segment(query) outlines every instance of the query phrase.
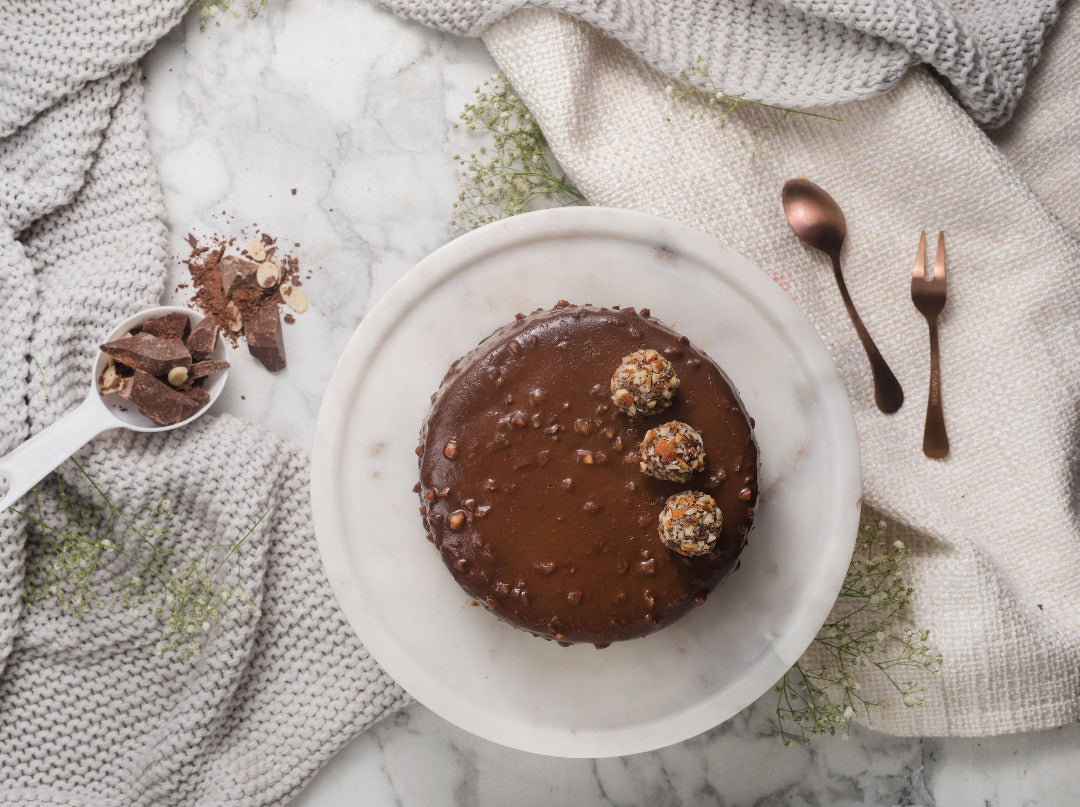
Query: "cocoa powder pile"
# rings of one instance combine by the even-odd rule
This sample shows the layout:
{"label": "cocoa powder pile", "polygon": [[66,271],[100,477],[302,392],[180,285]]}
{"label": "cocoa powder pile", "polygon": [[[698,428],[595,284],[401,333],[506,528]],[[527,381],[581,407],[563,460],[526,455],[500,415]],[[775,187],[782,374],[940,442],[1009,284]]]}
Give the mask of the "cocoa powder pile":
{"label": "cocoa powder pile", "polygon": [[192,303],[217,324],[226,338],[236,347],[241,338],[247,343],[250,353],[273,373],[286,365],[279,306],[285,305],[291,310],[284,318],[289,325],[295,322],[294,313],[304,313],[308,303],[299,288],[302,284],[299,260],[279,249],[276,238],[262,232],[239,248],[236,238],[211,236],[202,244],[193,233],[186,237],[192,251],[185,260],[194,288]]}

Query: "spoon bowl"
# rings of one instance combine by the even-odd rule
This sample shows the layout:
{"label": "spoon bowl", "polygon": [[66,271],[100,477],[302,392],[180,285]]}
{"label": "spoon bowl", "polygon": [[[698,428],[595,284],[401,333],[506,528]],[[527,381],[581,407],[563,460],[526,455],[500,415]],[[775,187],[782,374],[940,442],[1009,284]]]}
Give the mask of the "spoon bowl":
{"label": "spoon bowl", "polygon": [[[43,478],[94,437],[104,431],[115,428],[122,428],[142,432],[163,432],[189,424],[208,410],[220,395],[227,381],[228,369],[211,376],[205,388],[210,397],[209,402],[184,421],[164,426],[156,425],[127,401],[116,394],[101,394],[98,381],[107,363],[107,356],[99,349],[90,367],[88,395],[80,405],[57,421],[0,459],[0,511],[7,509]],[[104,342],[112,341],[142,323],[165,314],[179,312],[186,314],[192,326],[196,325],[204,318],[201,314],[182,307],[162,306],[145,310],[123,320],[110,331]],[[220,336],[211,358],[228,361],[228,346]]]}
{"label": "spoon bowl", "polygon": [[888,414],[895,412],[902,406],[904,395],[898,380],[885,361],[857,312],[842,275],[840,260],[840,253],[846,237],[846,220],[840,207],[828,193],[814,183],[804,179],[793,179],[785,183],[782,192],[782,204],[788,221],[796,236],[805,244],[830,256],[836,282],[849,316],[870,362],[874,385],[875,401],[879,409]]}
{"label": "spoon bowl", "polygon": [[785,183],[782,192],[782,202],[788,221],[798,238],[806,244],[829,255],[840,252],[846,236],[846,219],[840,207],[830,195],[817,185],[807,180],[797,179]]}

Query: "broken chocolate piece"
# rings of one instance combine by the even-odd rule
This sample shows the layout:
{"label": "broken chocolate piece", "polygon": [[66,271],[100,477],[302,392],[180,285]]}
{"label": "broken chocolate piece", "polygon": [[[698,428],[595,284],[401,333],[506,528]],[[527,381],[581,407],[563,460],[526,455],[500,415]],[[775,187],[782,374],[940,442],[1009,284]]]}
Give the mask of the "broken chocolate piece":
{"label": "broken chocolate piece", "polygon": [[189,379],[196,379],[205,377],[218,372],[224,371],[230,367],[229,363],[225,361],[209,360],[193,363],[189,371]]}
{"label": "broken chocolate piece", "polygon": [[230,297],[237,288],[246,287],[258,287],[257,278],[258,264],[232,256],[224,256],[219,263],[223,290],[226,297]]}
{"label": "broken chocolate piece", "polygon": [[136,370],[132,380],[130,392],[125,397],[133,403],[140,412],[156,424],[162,426],[174,425],[183,421],[190,417],[204,405],[193,399],[187,394],[178,391],[141,370]]}
{"label": "broken chocolate piece", "polygon": [[180,312],[172,312],[142,323],[139,330],[140,333],[148,333],[163,339],[184,339],[190,331],[190,322],[187,314]]}
{"label": "broken chocolate piece", "polygon": [[218,335],[218,327],[211,317],[205,317],[192,330],[186,341],[186,345],[192,357],[193,361],[198,362],[207,359],[213,352],[216,346]]}
{"label": "broken chocolate piece", "polygon": [[254,319],[245,323],[245,331],[249,352],[272,373],[282,369],[286,366],[281,323],[278,313],[277,300],[269,296],[260,306]]}
{"label": "broken chocolate piece", "polygon": [[184,343],[177,339],[163,339],[148,333],[143,332],[99,346],[103,352],[111,356],[118,362],[137,370],[141,370],[152,376],[166,375],[174,367],[191,367],[191,355]]}
{"label": "broken chocolate piece", "polygon": [[202,387],[198,386],[194,386],[182,392],[201,408],[210,402],[211,398],[210,394]]}

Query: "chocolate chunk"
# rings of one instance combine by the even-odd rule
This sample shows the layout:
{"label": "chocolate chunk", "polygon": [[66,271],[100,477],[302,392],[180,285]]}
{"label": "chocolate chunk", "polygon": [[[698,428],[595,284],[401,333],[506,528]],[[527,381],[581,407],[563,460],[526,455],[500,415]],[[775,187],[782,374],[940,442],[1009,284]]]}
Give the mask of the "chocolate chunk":
{"label": "chocolate chunk", "polygon": [[110,342],[100,346],[102,351],[111,356],[118,362],[137,370],[141,370],[152,376],[166,375],[174,367],[190,368],[191,362],[191,355],[184,343],[177,339],[163,339],[146,332]]}
{"label": "chocolate chunk", "polygon": [[187,419],[204,405],[193,399],[190,395],[178,391],[141,370],[136,369],[129,394],[125,396],[133,403],[140,412],[156,424],[163,426],[172,425]]}
{"label": "chocolate chunk", "polygon": [[189,379],[196,379],[205,377],[218,372],[224,371],[230,367],[229,363],[225,361],[209,360],[197,362],[192,364],[189,371]]}
{"label": "chocolate chunk", "polygon": [[200,408],[210,403],[211,398],[210,394],[202,386],[193,386],[182,393],[196,403]]}
{"label": "chocolate chunk", "polygon": [[198,362],[208,358],[213,352],[216,346],[219,331],[218,327],[211,317],[204,317],[192,330],[186,341],[186,345],[191,354],[193,361]]}
{"label": "chocolate chunk", "polygon": [[258,359],[271,373],[283,369],[286,365],[281,323],[276,300],[272,297],[265,300],[260,306],[254,318],[245,323],[245,335],[251,355]]}
{"label": "chocolate chunk", "polygon": [[258,268],[258,264],[232,256],[225,256],[219,261],[223,290],[226,297],[230,297],[237,288],[246,287],[258,287],[256,276]]}
{"label": "chocolate chunk", "polygon": [[183,340],[190,331],[190,322],[187,314],[180,312],[174,312],[143,322],[138,332],[153,335],[163,339]]}

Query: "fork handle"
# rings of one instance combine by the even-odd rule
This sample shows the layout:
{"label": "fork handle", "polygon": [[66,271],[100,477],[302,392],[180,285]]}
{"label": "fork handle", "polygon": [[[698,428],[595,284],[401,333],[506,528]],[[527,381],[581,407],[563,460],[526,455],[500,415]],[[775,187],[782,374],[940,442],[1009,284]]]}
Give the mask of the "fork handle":
{"label": "fork handle", "polygon": [[923,451],[927,457],[935,459],[945,458],[949,452],[949,442],[945,426],[941,397],[940,382],[940,361],[937,323],[936,318],[929,321],[929,328],[931,363],[930,381],[926,417],[924,430]]}

